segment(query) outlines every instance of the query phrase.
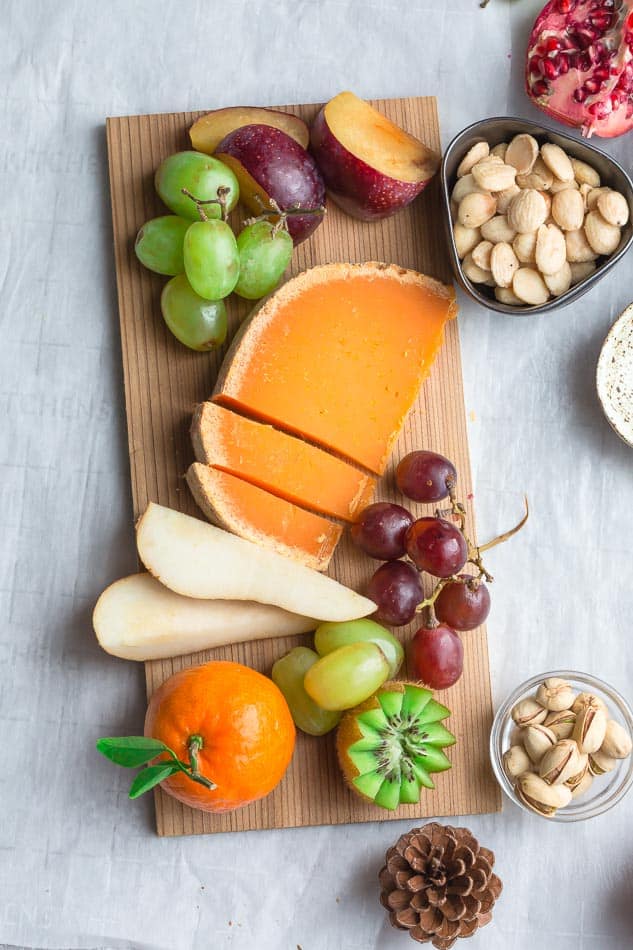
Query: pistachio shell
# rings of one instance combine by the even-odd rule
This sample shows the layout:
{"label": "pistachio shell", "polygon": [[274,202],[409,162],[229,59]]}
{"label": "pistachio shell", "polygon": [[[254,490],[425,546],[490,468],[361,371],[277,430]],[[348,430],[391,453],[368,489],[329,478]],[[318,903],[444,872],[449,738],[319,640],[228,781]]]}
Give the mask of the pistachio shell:
{"label": "pistachio shell", "polygon": [[577,774],[580,766],[580,754],[576,743],[571,739],[563,739],[544,753],[539,765],[539,775],[549,784],[563,784],[571,777]]}
{"label": "pistachio shell", "polygon": [[587,770],[579,783],[572,789],[572,799],[576,799],[587,793],[593,782],[593,775]]}
{"label": "pistachio shell", "polygon": [[588,706],[592,706],[596,708],[600,708],[608,715],[608,710],[606,705],[602,699],[594,694],[587,692],[581,692],[576,698],[571,708],[572,712],[576,713],[577,715]]}
{"label": "pistachio shell", "polygon": [[617,765],[617,759],[605,753],[601,750],[588,754],[588,768],[592,775],[597,776],[613,771]]}
{"label": "pistachio shell", "polygon": [[531,760],[536,764],[540,762],[544,754],[552,747],[556,744],[557,740],[555,734],[545,726],[541,724],[527,726],[525,730],[524,743],[524,747]]}
{"label": "pistachio shell", "polygon": [[626,758],[631,754],[632,748],[632,744],[631,737],[627,730],[619,723],[614,720],[610,719],[607,722],[604,740],[600,748],[600,752],[608,756],[618,759]]}
{"label": "pistachio shell", "polygon": [[466,154],[460,163],[457,170],[457,177],[462,178],[470,172],[473,166],[477,164],[480,160],[488,155],[490,151],[488,143],[484,141],[481,141],[472,146]]}
{"label": "pistachio shell", "polygon": [[524,749],[521,745],[513,745],[503,755],[503,762],[505,770],[510,778],[517,778],[526,771],[530,771],[533,767],[532,763]]}
{"label": "pistachio shell", "polygon": [[572,736],[581,752],[589,753],[597,751],[602,745],[605,737],[607,725],[607,717],[603,710],[592,705],[587,705],[578,713]]}
{"label": "pistachio shell", "polygon": [[556,178],[562,181],[574,181],[574,171],[570,159],[561,147],[552,143],[545,143],[541,148],[541,156],[545,164],[550,170]]}
{"label": "pistachio shell", "polygon": [[552,816],[558,808],[564,807],[571,801],[572,793],[570,789],[564,785],[549,785],[539,776],[534,773],[527,772],[517,778],[516,790],[517,796],[532,809],[541,814],[548,817]]}
{"label": "pistachio shell", "polygon": [[528,697],[518,702],[513,708],[511,712],[512,719],[518,726],[523,727],[542,723],[545,719],[547,715],[547,710],[538,703],[535,699]]}
{"label": "pistachio shell", "polygon": [[537,688],[536,701],[549,710],[556,712],[567,710],[571,708],[576,697],[575,693],[568,682],[558,677],[549,677]]}
{"label": "pistachio shell", "polygon": [[576,719],[576,714],[569,709],[558,711],[551,711],[543,723],[556,735],[559,740],[570,738],[572,734]]}
{"label": "pistachio shell", "polygon": [[575,774],[571,775],[565,782],[566,785],[573,790],[575,788],[581,783],[588,769],[588,755],[585,753],[579,753],[578,768]]}

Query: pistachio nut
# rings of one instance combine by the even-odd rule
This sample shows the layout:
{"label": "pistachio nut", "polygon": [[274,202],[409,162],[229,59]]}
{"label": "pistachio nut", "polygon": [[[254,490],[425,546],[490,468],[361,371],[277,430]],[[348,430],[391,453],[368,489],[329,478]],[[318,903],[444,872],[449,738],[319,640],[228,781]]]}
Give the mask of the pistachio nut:
{"label": "pistachio nut", "polygon": [[607,725],[607,717],[604,711],[595,705],[588,705],[578,714],[572,735],[581,752],[589,753],[597,751],[601,747],[605,737]]}
{"label": "pistachio nut", "polygon": [[555,734],[558,739],[567,739],[571,737],[576,719],[576,714],[570,709],[550,712],[543,723]]}
{"label": "pistachio nut", "polygon": [[517,779],[515,790],[518,798],[535,811],[540,814],[547,817],[554,815],[558,808],[564,807],[571,801],[572,793],[566,785],[549,785],[537,774],[530,772],[526,772]]}
{"label": "pistachio nut", "polygon": [[587,770],[581,780],[572,790],[572,798],[576,799],[583,795],[591,786],[593,782],[593,775]]}
{"label": "pistachio nut", "polygon": [[570,709],[575,700],[576,695],[568,682],[562,679],[555,677],[550,677],[543,682],[538,688],[536,695],[536,700],[547,709],[556,712]]}
{"label": "pistachio nut", "polygon": [[624,727],[614,720],[610,719],[607,722],[605,736],[599,751],[608,756],[617,759],[622,759],[627,757],[631,754],[632,746],[631,736]]}
{"label": "pistachio nut", "polygon": [[547,715],[547,710],[538,703],[535,699],[529,697],[518,702],[512,709],[511,714],[513,721],[520,727],[526,727],[530,725],[540,724],[544,721]]}
{"label": "pistachio nut", "polygon": [[530,758],[535,764],[539,763],[546,752],[556,744],[557,740],[555,734],[545,726],[540,724],[526,726],[524,740],[524,747]]}
{"label": "pistachio nut", "polygon": [[503,755],[503,762],[506,773],[510,778],[515,779],[525,772],[532,770],[533,766],[531,761],[523,747],[519,745],[513,745]]}
{"label": "pistachio nut", "polygon": [[571,739],[563,739],[558,742],[543,755],[539,767],[539,775],[550,785],[563,784],[572,776],[577,774],[580,762],[580,754],[576,743]]}
{"label": "pistachio nut", "polygon": [[570,709],[578,715],[585,707],[590,705],[602,709],[606,714],[608,711],[606,705],[602,699],[594,694],[587,692],[581,692],[576,698]]}
{"label": "pistachio nut", "polygon": [[588,755],[585,753],[579,753],[578,766],[577,772],[569,777],[564,784],[573,790],[582,782],[588,770]]}
{"label": "pistachio nut", "polygon": [[598,776],[614,770],[617,764],[617,759],[608,755],[601,750],[588,754],[588,768],[592,775]]}

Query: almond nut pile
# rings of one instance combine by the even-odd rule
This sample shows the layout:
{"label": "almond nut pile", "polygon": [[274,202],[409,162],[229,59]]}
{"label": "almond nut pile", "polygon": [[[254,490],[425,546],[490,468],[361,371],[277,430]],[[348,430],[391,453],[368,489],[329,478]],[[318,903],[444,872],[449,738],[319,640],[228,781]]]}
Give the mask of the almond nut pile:
{"label": "almond nut pile", "polygon": [[614,252],[619,246],[622,227],[628,222],[629,208],[625,196],[602,185],[599,174],[590,165],[568,156],[560,146],[550,143],[540,145],[530,134],[518,134],[508,143],[500,143],[491,149],[485,141],[472,146],[459,165],[451,202],[455,245],[465,274],[471,281],[493,287],[496,299],[504,304],[520,306],[536,306],[561,295],[595,271],[597,260]]}
{"label": "almond nut pile", "polygon": [[563,679],[552,677],[540,684],[534,697],[525,698],[516,704],[511,713],[515,725],[510,748],[502,755],[506,773],[515,786],[517,797],[529,807],[543,816],[550,817],[589,789],[595,777],[615,770],[619,760],[629,757],[632,749],[631,737],[624,727],[609,717],[609,711],[601,698],[587,692],[576,694],[570,684]]}

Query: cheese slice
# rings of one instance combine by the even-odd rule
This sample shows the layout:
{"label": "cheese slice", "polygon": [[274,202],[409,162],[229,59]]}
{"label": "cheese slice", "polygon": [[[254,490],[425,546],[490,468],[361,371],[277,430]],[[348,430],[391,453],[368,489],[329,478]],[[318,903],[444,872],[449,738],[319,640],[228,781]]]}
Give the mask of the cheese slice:
{"label": "cheese slice", "polygon": [[311,444],[275,429],[271,426],[253,421],[212,403],[206,402],[198,406],[193,418],[191,432],[196,460],[238,477],[302,507],[348,521],[354,521],[359,512],[371,502],[375,487],[375,479],[344,461]]}
{"label": "cheese slice", "polygon": [[341,526],[298,507],[232,475],[200,463],[193,463],[188,469],[186,480],[197,504],[210,521],[240,537],[294,559],[313,569],[321,571],[326,569],[342,532]]}
{"label": "cheese slice", "polygon": [[378,475],[384,472],[392,446],[442,343],[445,323],[457,314],[454,290],[426,276],[394,266],[374,262],[362,264],[333,264],[316,267],[289,281],[259,307],[238,334],[223,364],[213,400],[224,407],[232,408],[325,447]]}

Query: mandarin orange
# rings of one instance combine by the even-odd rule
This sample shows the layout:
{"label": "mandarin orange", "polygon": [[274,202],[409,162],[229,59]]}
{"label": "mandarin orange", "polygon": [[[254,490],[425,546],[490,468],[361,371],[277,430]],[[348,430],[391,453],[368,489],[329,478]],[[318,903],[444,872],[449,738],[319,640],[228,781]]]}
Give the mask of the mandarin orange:
{"label": "mandarin orange", "polygon": [[265,676],[241,664],[227,661],[214,661],[173,674],[151,697],[145,720],[145,735],[161,740],[186,762],[191,761],[192,748],[199,773],[217,785],[210,790],[180,772],[166,779],[161,786],[168,793],[189,806],[209,812],[225,812],[245,805],[269,794],[281,780],[292,757],[295,741],[295,727],[284,697],[275,684]]}

